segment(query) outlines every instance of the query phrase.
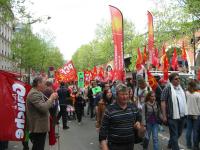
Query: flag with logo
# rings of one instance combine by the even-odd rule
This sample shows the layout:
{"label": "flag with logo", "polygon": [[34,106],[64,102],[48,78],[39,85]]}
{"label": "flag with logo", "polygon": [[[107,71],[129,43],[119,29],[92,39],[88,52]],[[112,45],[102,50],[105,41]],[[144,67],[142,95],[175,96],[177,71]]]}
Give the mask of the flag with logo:
{"label": "flag with logo", "polygon": [[116,75],[116,79],[122,81],[123,81],[125,76],[124,67],[124,59],[123,52],[124,54],[123,45],[124,41],[123,32],[123,16],[120,10],[117,8],[113,6],[108,6],[110,7],[111,17],[112,26],[112,30],[114,45],[114,68]]}
{"label": "flag with logo", "polygon": [[148,69],[147,72],[148,80],[150,87],[151,87],[154,92],[158,86],[158,84],[155,78],[149,71]]}
{"label": "flag with logo", "polygon": [[26,137],[26,108],[25,110],[26,104],[26,97],[28,93],[31,88],[31,86],[17,79],[16,76],[11,73],[0,70],[0,121],[0,141],[24,141]]}

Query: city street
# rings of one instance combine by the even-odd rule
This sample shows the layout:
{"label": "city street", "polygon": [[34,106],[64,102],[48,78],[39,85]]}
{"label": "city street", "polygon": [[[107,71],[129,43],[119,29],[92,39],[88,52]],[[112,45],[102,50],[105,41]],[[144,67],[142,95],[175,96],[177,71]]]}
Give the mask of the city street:
{"label": "city street", "polygon": [[[91,119],[87,116],[83,118],[83,122],[80,126],[75,120],[71,121],[69,121],[68,125],[71,128],[67,130],[63,130],[61,126],[59,131],[60,135],[60,139],[55,146],[51,147],[48,146],[48,141],[46,141],[46,143],[45,150],[59,150],[59,146],[60,146],[60,150],[100,150],[98,142],[98,137],[97,133],[95,129],[95,121]],[[159,141],[161,149],[162,150],[167,150],[167,143],[169,138],[168,129],[166,128],[164,132],[160,132],[159,135]],[[22,150],[22,144],[19,142],[11,142],[10,141],[8,150]],[[185,149],[186,150],[185,145],[185,141],[184,134],[183,134],[180,141],[180,147]],[[142,148],[140,144],[138,144],[134,146],[136,150],[142,150]],[[152,145],[151,143],[150,150],[153,150]],[[31,142],[29,142],[29,146],[31,147]],[[58,128],[56,128],[57,133],[58,132]]]}

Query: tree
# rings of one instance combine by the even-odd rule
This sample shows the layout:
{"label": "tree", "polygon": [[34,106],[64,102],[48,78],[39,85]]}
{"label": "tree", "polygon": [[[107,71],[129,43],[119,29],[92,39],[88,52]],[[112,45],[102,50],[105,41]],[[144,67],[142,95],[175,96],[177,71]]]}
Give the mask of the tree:
{"label": "tree", "polygon": [[162,47],[163,43],[168,42],[169,44],[173,44],[175,39],[177,39],[186,35],[191,35],[191,16],[187,13],[184,12],[183,8],[179,7],[179,4],[173,1],[174,2],[168,2],[168,4],[165,4],[165,1],[161,0],[159,2],[160,5],[157,7],[161,8],[153,11],[154,21],[155,44],[159,49]]}
{"label": "tree", "polygon": [[30,67],[36,71],[46,70],[50,66],[58,67],[64,64],[64,62],[63,57],[58,48],[54,47],[52,43],[48,42],[44,39],[43,39],[38,35],[34,35],[31,30],[30,25],[25,25],[19,32],[15,32],[14,35],[11,46],[12,51],[13,55],[13,59],[19,61],[20,63],[20,68],[24,68],[26,71],[30,71]]}
{"label": "tree", "polygon": [[196,20],[200,20],[200,1],[198,0],[178,0],[179,4],[184,8],[186,12],[192,15],[198,19]]}
{"label": "tree", "polygon": [[[79,69],[77,70],[91,69],[95,66],[99,65],[104,64],[114,59],[114,48],[113,44],[112,35],[111,24],[104,21],[102,21],[102,24],[98,24],[97,26],[95,39],[89,43],[80,47],[77,51],[72,57],[73,63],[74,61],[75,67]],[[138,36],[140,35],[135,32],[135,27],[133,23],[126,20],[124,22],[124,53],[126,54],[130,54],[136,56],[135,52],[137,52],[133,49],[144,46],[145,40],[144,36]]]}

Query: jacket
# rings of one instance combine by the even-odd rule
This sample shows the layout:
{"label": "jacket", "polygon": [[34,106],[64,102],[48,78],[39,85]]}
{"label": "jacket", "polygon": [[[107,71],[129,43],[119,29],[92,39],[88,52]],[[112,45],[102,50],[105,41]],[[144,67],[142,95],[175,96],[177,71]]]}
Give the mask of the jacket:
{"label": "jacket", "polygon": [[32,88],[28,94],[27,97],[26,105],[27,119],[28,122],[27,123],[28,128],[31,133],[41,133],[48,132],[49,130],[49,109],[53,104],[54,100],[49,99],[46,101],[45,101],[43,93],[34,88]]}

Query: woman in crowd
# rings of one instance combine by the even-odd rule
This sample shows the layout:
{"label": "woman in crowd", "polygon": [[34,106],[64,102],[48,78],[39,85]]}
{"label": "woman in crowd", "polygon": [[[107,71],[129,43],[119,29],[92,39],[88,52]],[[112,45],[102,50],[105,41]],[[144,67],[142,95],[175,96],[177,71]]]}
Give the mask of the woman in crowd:
{"label": "woman in crowd", "polygon": [[104,90],[103,93],[102,98],[99,102],[98,105],[97,114],[97,118],[96,127],[98,131],[101,126],[101,124],[103,117],[103,116],[106,106],[112,103],[113,102],[113,98],[111,89],[107,89],[109,90]]}
{"label": "woman in crowd", "polygon": [[147,131],[147,137],[145,138],[145,142],[143,143],[143,147],[144,149],[148,149],[149,142],[151,134],[152,132],[153,144],[153,150],[157,150],[159,149],[158,140],[158,136],[159,114],[160,112],[157,104],[156,101],[155,93],[151,91],[147,93],[145,100],[145,116]]}
{"label": "woman in crowd", "polygon": [[[50,125],[49,138],[50,136],[49,141],[49,145],[55,145],[56,142],[55,129],[57,119],[56,115],[57,117],[58,109],[58,103],[54,103],[54,105],[49,109],[50,115]],[[53,88],[53,83],[49,81],[46,81],[46,82],[45,86],[46,85],[45,89],[43,93],[45,95],[46,101],[49,98],[54,91]]]}
{"label": "woman in crowd", "polygon": [[188,84],[188,90],[186,92],[187,101],[188,111],[187,123],[186,136],[186,144],[188,149],[190,149],[192,148],[192,144],[191,137],[193,131],[193,150],[199,150],[198,145],[199,145],[200,129],[200,118],[199,120],[200,114],[200,93],[198,92],[196,92],[197,84],[194,80],[191,80]]}
{"label": "woman in crowd", "polygon": [[134,103],[134,95],[133,91],[131,87],[128,87],[129,101],[129,102]]}

